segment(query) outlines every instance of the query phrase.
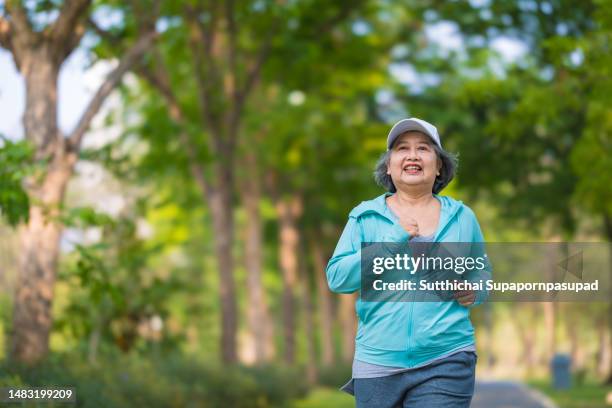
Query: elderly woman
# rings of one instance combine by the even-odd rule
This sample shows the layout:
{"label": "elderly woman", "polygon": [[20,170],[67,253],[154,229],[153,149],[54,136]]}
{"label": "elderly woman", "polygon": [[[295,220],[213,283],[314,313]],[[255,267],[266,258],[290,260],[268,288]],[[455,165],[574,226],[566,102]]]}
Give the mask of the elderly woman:
{"label": "elderly woman", "polygon": [[[477,356],[475,347],[474,330],[469,317],[469,309],[485,299],[474,291],[455,291],[451,301],[439,302],[368,302],[358,299],[356,305],[359,323],[356,337],[352,379],[341,389],[355,396],[357,407],[468,407],[473,394]],[[363,202],[350,212],[348,221],[326,270],[329,287],[334,292],[346,294],[361,290],[361,242],[483,242],[483,236],[473,211],[461,202],[438,194],[453,179],[457,164],[455,157],[443,150],[437,128],[422,119],[412,118],[399,121],[390,130],[387,140],[387,151],[378,162],[375,173],[375,180],[388,191],[375,199]]]}

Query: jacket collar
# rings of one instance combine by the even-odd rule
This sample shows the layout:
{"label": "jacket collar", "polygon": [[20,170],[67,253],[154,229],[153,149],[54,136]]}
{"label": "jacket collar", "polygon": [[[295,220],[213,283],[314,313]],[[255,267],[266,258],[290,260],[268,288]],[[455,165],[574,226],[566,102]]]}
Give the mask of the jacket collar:
{"label": "jacket collar", "polygon": [[[364,201],[357,206],[350,212],[349,216],[357,218],[368,213],[375,213],[387,219],[389,222],[394,223],[396,218],[392,213],[386,203],[386,198],[394,193],[387,192],[371,200]],[[457,213],[463,206],[462,201],[453,199],[451,197],[434,194],[434,197],[438,199],[441,203],[441,211],[438,230],[437,229],[436,238],[443,231]]]}

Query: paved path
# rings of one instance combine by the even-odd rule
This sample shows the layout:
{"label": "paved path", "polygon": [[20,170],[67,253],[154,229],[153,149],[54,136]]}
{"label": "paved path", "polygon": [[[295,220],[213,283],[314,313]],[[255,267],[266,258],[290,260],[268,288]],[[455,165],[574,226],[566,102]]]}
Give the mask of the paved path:
{"label": "paved path", "polygon": [[523,384],[517,382],[503,381],[477,381],[476,386],[475,393],[472,401],[471,408],[556,408],[557,406],[548,398],[541,393],[530,388]]}

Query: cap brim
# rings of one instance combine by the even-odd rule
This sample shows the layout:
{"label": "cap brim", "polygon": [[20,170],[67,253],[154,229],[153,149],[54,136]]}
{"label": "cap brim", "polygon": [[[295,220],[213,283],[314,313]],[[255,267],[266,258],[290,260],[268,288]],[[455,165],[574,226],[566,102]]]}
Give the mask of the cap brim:
{"label": "cap brim", "polygon": [[392,146],[400,135],[409,131],[418,131],[427,135],[431,139],[434,144],[439,145],[431,133],[423,125],[416,121],[409,119],[405,119],[397,123],[396,123],[390,131],[388,137],[388,142],[387,149],[390,150]]}

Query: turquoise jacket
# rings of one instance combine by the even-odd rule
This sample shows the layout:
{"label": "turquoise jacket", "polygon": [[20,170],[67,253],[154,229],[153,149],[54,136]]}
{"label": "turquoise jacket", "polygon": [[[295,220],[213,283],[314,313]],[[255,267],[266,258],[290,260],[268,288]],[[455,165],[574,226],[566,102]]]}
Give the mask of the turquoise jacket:
{"label": "turquoise jacket", "polygon": [[[474,343],[474,330],[469,317],[470,307],[465,307],[456,302],[366,302],[358,298],[356,305],[358,328],[356,337],[355,358],[370,363],[398,367],[413,367]],[[327,265],[326,272],[329,287],[333,292],[347,294],[361,290],[361,242],[407,242],[410,237],[387,206],[385,198],[392,193],[386,193],[374,199],[363,202],[353,209],[332,257]],[[434,236],[435,242],[484,242],[480,227],[473,211],[461,202],[446,196],[433,195],[441,202],[441,213],[438,228]],[[486,293],[477,293],[476,301],[472,306],[482,303],[486,297]]]}

